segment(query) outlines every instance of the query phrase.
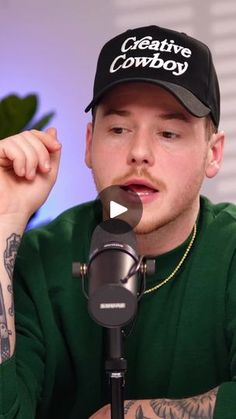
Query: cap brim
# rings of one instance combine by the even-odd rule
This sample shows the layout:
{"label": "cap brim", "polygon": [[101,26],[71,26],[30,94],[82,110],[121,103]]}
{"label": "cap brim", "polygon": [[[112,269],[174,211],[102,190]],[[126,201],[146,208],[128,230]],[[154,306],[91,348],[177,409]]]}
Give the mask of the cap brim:
{"label": "cap brim", "polygon": [[210,108],[204,104],[194,95],[190,91],[183,87],[172,83],[160,80],[156,80],[145,78],[134,78],[130,79],[126,78],[126,79],[119,80],[108,85],[97,94],[85,109],[85,112],[87,112],[95,106],[100,101],[104,94],[117,85],[123,83],[142,82],[146,82],[156,84],[162,87],[174,95],[187,110],[193,115],[197,117],[203,117],[207,115],[211,112]]}

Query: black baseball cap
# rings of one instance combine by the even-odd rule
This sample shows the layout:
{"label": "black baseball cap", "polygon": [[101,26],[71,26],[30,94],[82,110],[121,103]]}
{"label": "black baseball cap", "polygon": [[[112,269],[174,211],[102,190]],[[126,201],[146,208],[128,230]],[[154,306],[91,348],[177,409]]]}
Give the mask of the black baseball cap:
{"label": "black baseball cap", "polygon": [[183,33],[157,26],[146,26],[125,31],[109,41],[103,46],[98,59],[93,92],[93,98],[84,111],[87,112],[94,107],[109,90],[120,83],[140,81],[154,83],[164,88],[173,94],[192,115],[199,117],[210,115],[214,123],[218,128],[220,116],[220,94],[218,81],[210,50],[204,43]]}

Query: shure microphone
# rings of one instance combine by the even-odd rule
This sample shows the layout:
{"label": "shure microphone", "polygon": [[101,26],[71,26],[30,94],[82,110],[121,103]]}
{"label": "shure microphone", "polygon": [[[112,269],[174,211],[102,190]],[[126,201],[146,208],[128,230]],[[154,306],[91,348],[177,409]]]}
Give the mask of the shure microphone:
{"label": "shure microphone", "polygon": [[[88,280],[88,309],[91,316],[97,323],[105,327],[119,327],[124,325],[131,321],[135,315],[137,310],[137,302],[138,276],[136,267],[138,266],[139,260],[135,234],[131,228],[127,229],[127,222],[117,219],[110,219],[98,225],[93,232],[91,243],[87,274]],[[109,222],[109,230],[107,228]]]}

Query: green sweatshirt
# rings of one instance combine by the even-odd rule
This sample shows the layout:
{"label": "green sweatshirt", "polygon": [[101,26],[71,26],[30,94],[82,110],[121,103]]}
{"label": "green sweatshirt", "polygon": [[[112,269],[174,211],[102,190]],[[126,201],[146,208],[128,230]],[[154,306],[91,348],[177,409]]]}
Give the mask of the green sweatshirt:
{"label": "green sweatshirt", "polygon": [[[109,401],[104,371],[104,344],[103,329],[90,318],[87,308],[87,301],[82,291],[81,279],[72,276],[72,263],[76,261],[87,262],[91,237],[94,227],[102,220],[96,202],[91,202],[68,210],[47,226],[27,232],[21,245],[15,271],[14,285],[17,337],[16,350],[14,356],[0,366],[0,419],[86,419],[94,412]],[[163,398],[181,398],[201,394],[219,385],[214,419],[236,419],[236,260],[235,256],[236,240],[236,207],[230,204],[214,205],[202,197],[196,239],[192,249],[178,274],[170,281],[154,292],[144,295],[139,304],[136,320],[130,329],[126,328],[125,350],[128,366],[126,377],[126,399]],[[188,246],[189,240],[173,250],[156,258],[156,274],[147,279],[147,288],[152,287],[172,272]]]}

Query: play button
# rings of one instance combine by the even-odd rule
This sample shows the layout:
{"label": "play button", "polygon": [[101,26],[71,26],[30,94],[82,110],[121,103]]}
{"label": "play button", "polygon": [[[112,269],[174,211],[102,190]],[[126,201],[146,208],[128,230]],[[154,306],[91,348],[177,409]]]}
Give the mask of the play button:
{"label": "play button", "polygon": [[118,215],[124,214],[127,210],[128,212],[128,208],[116,202],[111,200],[110,203],[110,218],[114,218],[120,216]]}
{"label": "play button", "polygon": [[[103,209],[103,213],[104,221],[102,224],[102,228],[108,231],[116,234],[120,234],[128,231],[135,228],[141,220],[143,208],[142,207],[142,202],[137,193],[128,191],[124,189],[118,185],[114,185],[107,188],[103,189],[100,193],[97,198],[101,201]],[[114,223],[118,220],[123,221],[123,223]]]}

